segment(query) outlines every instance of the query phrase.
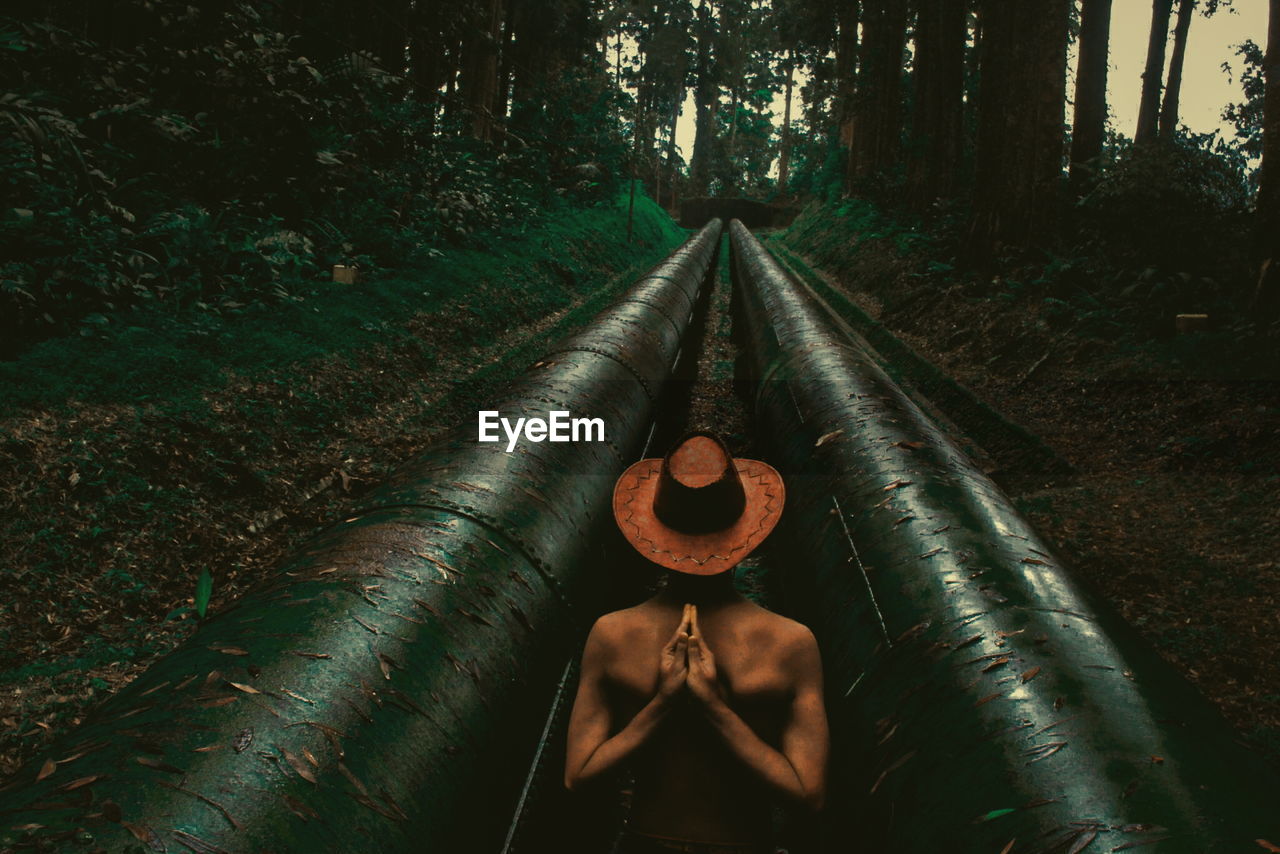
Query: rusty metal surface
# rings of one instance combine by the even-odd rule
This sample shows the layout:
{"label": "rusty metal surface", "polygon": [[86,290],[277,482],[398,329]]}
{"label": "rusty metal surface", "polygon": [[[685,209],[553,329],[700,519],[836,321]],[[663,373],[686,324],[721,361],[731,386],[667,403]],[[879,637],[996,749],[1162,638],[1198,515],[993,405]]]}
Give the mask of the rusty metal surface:
{"label": "rusty metal surface", "polygon": [[0,850],[302,852],[488,851],[500,846],[541,721],[538,714],[577,635],[574,611],[589,585],[586,563],[598,525],[608,520],[612,484],[649,435],[653,398],[666,380],[689,317],[663,309],[692,301],[712,265],[721,230],[717,221],[692,238],[579,333],[531,367],[496,408],[510,418],[558,409],[607,420],[606,443],[527,443],[513,453],[476,441],[476,423],[465,424],[365,499],[361,509],[305,546],[275,577],[199,628],[195,635],[98,708],[89,720],[19,772],[0,795]]}
{"label": "rusty metal surface", "polygon": [[822,831],[829,850],[903,853],[940,851],[1013,852],[1235,852],[1270,850],[1256,840],[1280,844],[1280,775],[1241,744],[1216,710],[1105,604],[1083,589],[1009,501],[879,368],[863,342],[803,285],[792,279],[736,220],[730,225],[732,263],[753,376],[760,381],[756,412],[789,492],[781,532],[795,548],[786,575],[789,607],[816,631],[823,651],[833,735],[832,786]]}

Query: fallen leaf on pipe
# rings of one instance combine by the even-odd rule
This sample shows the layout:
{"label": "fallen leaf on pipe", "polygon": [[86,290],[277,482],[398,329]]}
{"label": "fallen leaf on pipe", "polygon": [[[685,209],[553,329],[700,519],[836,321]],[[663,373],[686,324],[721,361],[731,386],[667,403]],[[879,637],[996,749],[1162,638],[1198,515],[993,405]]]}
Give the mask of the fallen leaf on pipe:
{"label": "fallen leaf on pipe", "polygon": [[814,447],[819,447],[843,433],[842,428],[823,435],[816,440]]}

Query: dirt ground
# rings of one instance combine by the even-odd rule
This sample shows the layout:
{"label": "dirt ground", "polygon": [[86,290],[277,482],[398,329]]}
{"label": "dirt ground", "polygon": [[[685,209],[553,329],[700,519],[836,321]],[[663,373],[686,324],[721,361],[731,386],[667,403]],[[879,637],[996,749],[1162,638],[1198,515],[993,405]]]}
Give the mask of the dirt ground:
{"label": "dirt ground", "polygon": [[[852,267],[824,272],[825,279],[936,366],[972,390],[994,410],[1037,435],[1075,468],[1075,474],[1049,476],[1034,470],[1005,470],[996,474],[1023,510],[1074,570],[1107,599],[1201,689],[1251,742],[1280,762],[1280,604],[1280,372],[1248,379],[1213,379],[1213,370],[1186,360],[1196,350],[1183,339],[1145,348],[1053,327],[1032,300],[997,305],[959,284],[944,290],[889,247],[869,246]],[[866,280],[880,283],[873,294],[858,287]]]}

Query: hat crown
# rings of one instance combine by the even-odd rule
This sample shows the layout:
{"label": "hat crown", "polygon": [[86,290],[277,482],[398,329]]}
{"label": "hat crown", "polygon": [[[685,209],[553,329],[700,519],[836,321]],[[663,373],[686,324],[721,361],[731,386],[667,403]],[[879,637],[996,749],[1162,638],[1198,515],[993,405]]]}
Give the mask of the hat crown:
{"label": "hat crown", "polygon": [[733,457],[715,435],[696,430],[682,438],[663,460],[653,500],[653,514],[664,524],[677,531],[692,534],[705,533],[729,528],[744,512],[746,501],[745,492]]}

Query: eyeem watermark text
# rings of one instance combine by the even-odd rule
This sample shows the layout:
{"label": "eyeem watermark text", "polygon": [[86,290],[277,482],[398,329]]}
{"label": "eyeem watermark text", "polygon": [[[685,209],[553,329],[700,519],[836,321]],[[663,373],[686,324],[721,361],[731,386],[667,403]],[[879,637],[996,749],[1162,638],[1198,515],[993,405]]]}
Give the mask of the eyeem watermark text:
{"label": "eyeem watermark text", "polygon": [[512,453],[521,439],[536,443],[544,441],[557,442],[601,442],[605,440],[603,418],[574,418],[569,411],[550,411],[547,418],[518,418],[513,422],[509,419],[501,417],[498,410],[480,410],[478,414],[478,442],[501,442],[500,429],[506,438],[506,452]]}

